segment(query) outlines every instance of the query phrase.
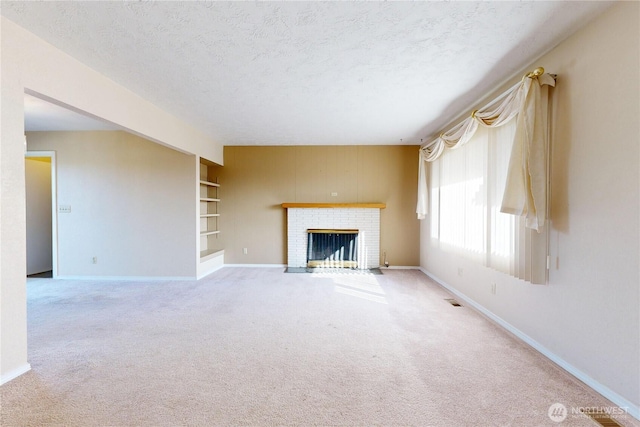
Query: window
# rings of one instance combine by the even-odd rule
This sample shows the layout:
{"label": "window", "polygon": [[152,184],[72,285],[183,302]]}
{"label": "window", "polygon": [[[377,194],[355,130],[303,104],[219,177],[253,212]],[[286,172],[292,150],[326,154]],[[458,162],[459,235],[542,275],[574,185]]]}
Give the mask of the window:
{"label": "window", "polygon": [[444,151],[441,157],[429,164],[430,226],[432,243],[443,250],[457,253],[478,263],[532,283],[546,283],[547,277],[546,259],[547,251],[547,234],[545,229],[540,233],[525,227],[525,217],[500,212],[516,128],[516,119],[502,126],[494,128],[480,126],[468,142],[461,147]]}

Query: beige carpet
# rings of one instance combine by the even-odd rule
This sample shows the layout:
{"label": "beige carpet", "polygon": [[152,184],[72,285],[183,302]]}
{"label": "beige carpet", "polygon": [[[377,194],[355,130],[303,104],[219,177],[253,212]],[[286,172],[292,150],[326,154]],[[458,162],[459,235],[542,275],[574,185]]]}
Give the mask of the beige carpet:
{"label": "beige carpet", "polygon": [[[467,307],[454,307],[444,300],[452,296],[417,270],[390,270],[381,275],[347,274],[318,275],[285,273],[279,268],[225,268],[198,282],[111,282],[28,279],[28,316],[30,372],[1,387],[1,426],[197,426],[253,425],[398,426],[596,426],[585,416],[571,414],[559,425],[548,417],[549,407],[556,402],[572,407],[613,405],[534,351]],[[628,416],[620,418],[622,425],[640,425]]]}

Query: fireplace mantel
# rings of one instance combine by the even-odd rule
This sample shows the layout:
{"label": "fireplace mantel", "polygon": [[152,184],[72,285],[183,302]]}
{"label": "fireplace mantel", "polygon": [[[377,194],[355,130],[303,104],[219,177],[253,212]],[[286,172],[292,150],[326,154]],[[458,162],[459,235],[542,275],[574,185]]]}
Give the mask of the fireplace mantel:
{"label": "fireplace mantel", "polygon": [[386,208],[386,204],[382,203],[282,203],[282,208],[373,208],[382,209]]}

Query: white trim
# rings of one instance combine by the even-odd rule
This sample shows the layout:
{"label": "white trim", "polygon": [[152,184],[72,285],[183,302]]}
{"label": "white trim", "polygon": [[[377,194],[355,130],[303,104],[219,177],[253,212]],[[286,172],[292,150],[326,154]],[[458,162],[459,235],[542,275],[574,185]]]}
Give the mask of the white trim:
{"label": "white trim", "polygon": [[222,264],[219,264],[212,268],[202,273],[201,273],[197,276],[197,280],[199,280],[210,275],[211,274],[221,269],[226,265]]}
{"label": "white trim", "polygon": [[218,270],[224,266],[224,250],[219,250],[209,254],[199,259],[196,268],[196,279],[199,280],[204,277]]}
{"label": "white trim", "polygon": [[0,385],[3,385],[12,380],[18,377],[31,370],[31,365],[28,363],[25,364],[20,367],[6,373],[1,376],[0,377]]}
{"label": "white trim", "polygon": [[536,350],[560,367],[621,408],[625,408],[628,414],[640,421],[640,406],[634,404],[625,398],[597,381],[548,349],[544,346],[492,312],[468,297],[450,285],[435,276],[422,267],[419,267],[420,271],[470,306],[497,324],[505,329]]}
{"label": "white trim", "polygon": [[224,264],[224,267],[230,267],[235,268],[239,267],[258,268],[285,268],[288,266],[285,264]]}
{"label": "white trim", "polygon": [[79,276],[71,275],[73,276],[59,275],[55,280],[82,280],[105,281],[178,281],[192,281],[197,279],[193,276],[184,276],[180,277],[178,276],[174,277],[170,276]]}
{"label": "white trim", "polygon": [[387,267],[383,266],[379,266],[380,270],[395,270],[393,269],[402,270],[420,270],[422,269],[418,266],[391,266]]}

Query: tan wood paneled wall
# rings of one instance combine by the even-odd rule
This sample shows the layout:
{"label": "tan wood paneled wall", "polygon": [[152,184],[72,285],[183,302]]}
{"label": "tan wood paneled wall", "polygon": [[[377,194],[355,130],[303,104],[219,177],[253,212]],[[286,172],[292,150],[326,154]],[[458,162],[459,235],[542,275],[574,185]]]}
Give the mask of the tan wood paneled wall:
{"label": "tan wood paneled wall", "polygon": [[[381,257],[384,251],[391,266],[419,266],[419,223],[415,214],[417,183],[418,146],[237,146],[224,149],[224,166],[221,170],[220,239],[221,247],[225,247],[225,262],[232,264],[286,264],[286,211],[281,204],[286,202],[309,203],[386,203],[386,209],[381,210]],[[247,254],[242,253],[247,247]]]}

